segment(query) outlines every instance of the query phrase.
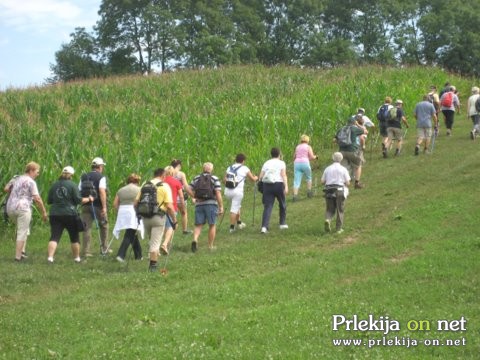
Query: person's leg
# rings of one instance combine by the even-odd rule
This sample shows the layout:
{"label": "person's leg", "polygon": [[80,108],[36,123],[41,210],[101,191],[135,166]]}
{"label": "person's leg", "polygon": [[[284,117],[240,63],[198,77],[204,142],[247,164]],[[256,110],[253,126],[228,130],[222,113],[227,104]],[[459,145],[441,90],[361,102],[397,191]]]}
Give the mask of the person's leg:
{"label": "person's leg", "polygon": [[121,258],[122,260],[125,259],[128,248],[132,241],[131,237],[132,233],[128,231],[133,229],[126,229],[124,233],[123,239],[121,244],[119,248],[117,253],[117,257]]}
{"label": "person's leg", "polygon": [[30,223],[32,218],[32,214],[30,209],[25,211],[14,211],[11,215],[9,214],[10,218],[16,223],[17,232],[16,241],[16,246],[15,259],[20,260],[25,257],[26,257],[25,252],[27,239],[30,231]]}
{"label": "person's leg", "polygon": [[209,249],[213,249],[213,247],[216,235],[216,226],[215,224],[211,224],[210,226],[209,224],[208,239],[208,247]]}
{"label": "person's leg", "polygon": [[305,179],[306,177],[307,193],[307,197],[311,198],[313,196],[312,187],[312,172],[311,167],[309,163],[305,163],[304,169]]}
{"label": "person's leg", "polygon": [[262,228],[264,228],[268,229],[271,215],[275,198],[273,188],[274,190],[274,186],[275,185],[266,183],[265,185],[264,183],[264,190],[262,198],[262,200],[264,207],[262,218]]}
{"label": "person's leg", "polygon": [[205,207],[207,206],[201,205],[195,207],[195,227],[193,233],[193,240],[191,246],[192,253],[197,251],[198,243],[198,239],[200,235],[203,226],[206,222],[206,218]]}
{"label": "person's leg", "polygon": [[150,254],[150,258],[149,271],[155,271],[157,267],[160,245],[161,244],[165,226],[166,217],[154,216],[151,220],[151,234],[150,248],[149,250]]}
{"label": "person's leg", "polygon": [[101,213],[101,208],[99,207],[95,207],[95,210],[99,225],[100,230],[100,234],[101,252],[104,253],[107,251],[108,241],[108,231],[109,227],[108,220],[106,217],[102,218]]}
{"label": "person's leg", "polygon": [[58,243],[63,233],[63,231],[67,226],[69,222],[65,223],[65,217],[57,216],[49,216],[49,218],[51,233],[47,251],[48,261],[53,262],[54,257]]}
{"label": "person's leg", "polygon": [[[138,234],[136,230],[134,229],[130,229],[134,231],[132,246],[134,254],[134,258],[137,260],[139,260],[143,259],[142,253],[142,249],[140,241],[138,237]],[[127,231],[129,230],[128,228]]]}
{"label": "person's leg", "polygon": [[343,195],[338,195],[337,193],[336,203],[335,208],[336,206],[336,230],[337,232],[342,230],[343,229],[344,215],[344,209],[345,199]]}
{"label": "person's leg", "polygon": [[303,170],[301,166],[301,163],[294,163],[294,177],[293,192],[293,196],[295,200],[297,196],[303,175]]}
{"label": "person's leg", "polygon": [[324,222],[326,232],[330,232],[331,230],[331,221],[333,218],[335,214],[336,210],[336,199],[331,197],[327,197],[329,196],[327,193],[327,196],[325,200],[326,205],[325,216],[325,224]]}
{"label": "person's leg", "polygon": [[47,252],[48,258],[49,261],[53,262],[53,260],[57,246],[57,241],[51,240],[50,240],[48,244],[48,248]]}
{"label": "person's leg", "polygon": [[82,255],[87,257],[92,256],[91,251],[91,235],[92,225],[94,221],[93,216],[92,209],[91,205],[83,205],[82,208],[81,217],[85,225],[85,229],[83,233],[82,240],[83,238],[82,247]]}
{"label": "person's leg", "polygon": [[215,205],[207,205],[207,221],[209,226],[208,237],[208,247],[209,249],[213,249],[216,235],[216,222],[218,214],[218,207]]}
{"label": "person's leg", "polygon": [[282,183],[275,183],[275,197],[278,201],[279,205],[279,225],[286,225],[286,200],[284,190],[284,184]]}

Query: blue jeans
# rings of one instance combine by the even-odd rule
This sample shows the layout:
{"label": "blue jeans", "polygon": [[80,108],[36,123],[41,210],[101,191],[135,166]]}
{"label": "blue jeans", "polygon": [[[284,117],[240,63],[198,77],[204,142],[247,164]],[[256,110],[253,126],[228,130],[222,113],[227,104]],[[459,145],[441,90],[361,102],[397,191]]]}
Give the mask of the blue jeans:
{"label": "blue jeans", "polygon": [[284,191],[284,182],[279,182],[275,183],[263,183],[263,195],[262,200],[264,208],[262,219],[262,227],[268,228],[271,215],[275,199],[277,199],[279,203],[279,210],[280,220],[279,224],[284,225],[286,221],[286,201]]}

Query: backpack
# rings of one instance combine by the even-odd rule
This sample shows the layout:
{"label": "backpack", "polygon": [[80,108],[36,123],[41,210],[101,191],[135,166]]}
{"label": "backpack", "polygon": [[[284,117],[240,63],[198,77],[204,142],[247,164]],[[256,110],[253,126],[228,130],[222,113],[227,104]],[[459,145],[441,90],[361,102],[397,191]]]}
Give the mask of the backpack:
{"label": "backpack", "polygon": [[81,182],[81,186],[80,195],[83,197],[87,197],[92,196],[95,200],[97,197],[97,191],[94,182],[88,177],[82,179]]}
{"label": "backpack", "polygon": [[450,108],[452,106],[453,102],[453,91],[452,93],[451,91],[446,93],[442,96],[441,105],[442,107],[446,107]]}
{"label": "backpack", "polygon": [[239,181],[237,177],[237,171],[244,165],[241,165],[233,169],[233,165],[228,168],[226,175],[225,187],[231,189],[235,189],[245,178]]}
{"label": "backpack", "polygon": [[480,113],[480,96],[478,96],[475,102],[475,108],[478,113]]}
{"label": "backpack", "polygon": [[136,209],[137,215],[147,218],[151,218],[155,215],[162,215],[165,213],[159,208],[163,203],[159,205],[157,201],[157,188],[164,185],[161,181],[154,185],[151,181],[147,181],[142,187],[140,191],[140,197]]}
{"label": "backpack", "polygon": [[389,108],[386,117],[387,121],[393,121],[397,119],[397,107],[393,106],[394,107]]}
{"label": "backpack", "polygon": [[388,117],[388,110],[390,110],[390,106],[393,106],[388,104],[384,104],[378,109],[377,116],[377,120],[381,122],[383,122],[388,120],[387,115]]}
{"label": "backpack", "polygon": [[348,125],[343,127],[337,132],[335,137],[339,146],[343,147],[348,146],[352,144],[351,133],[351,125]]}
{"label": "backpack", "polygon": [[214,192],[214,185],[211,174],[204,173],[199,176],[193,187],[195,194],[195,198],[201,200],[206,200],[215,199]]}

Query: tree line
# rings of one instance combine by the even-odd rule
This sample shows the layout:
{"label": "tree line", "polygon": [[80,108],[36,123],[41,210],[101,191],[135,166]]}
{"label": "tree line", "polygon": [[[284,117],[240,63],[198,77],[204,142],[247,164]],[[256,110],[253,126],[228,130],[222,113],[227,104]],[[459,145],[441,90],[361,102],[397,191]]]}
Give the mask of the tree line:
{"label": "tree line", "polygon": [[420,65],[437,66],[465,75],[480,76],[480,1],[475,0],[270,0],[103,0],[98,11],[99,19],[91,32],[81,27],[75,28],[69,43],[64,43],[55,54],[55,64],[51,64],[52,77],[47,81],[55,82],[113,75],[166,71],[179,68],[198,68],[237,64],[293,65],[319,67],[330,67],[349,64],[358,65],[369,63],[388,65]]}

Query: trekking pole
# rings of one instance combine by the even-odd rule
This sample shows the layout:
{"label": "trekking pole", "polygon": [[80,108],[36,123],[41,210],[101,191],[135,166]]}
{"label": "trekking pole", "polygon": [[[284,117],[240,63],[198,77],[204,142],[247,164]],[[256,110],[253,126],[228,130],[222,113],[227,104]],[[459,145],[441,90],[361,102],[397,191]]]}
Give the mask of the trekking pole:
{"label": "trekking pole", "polygon": [[257,185],[258,181],[256,181],[254,187],[254,195],[253,204],[252,221],[252,226],[256,225],[255,224],[255,213],[256,201]]}
{"label": "trekking pole", "polygon": [[[173,242],[176,229],[173,229],[172,238],[170,242],[168,250],[163,268],[159,271],[162,275],[166,275],[168,274],[167,265],[168,260],[171,250],[173,246]],[[173,222],[168,214],[166,214],[167,220],[173,228]]]}
{"label": "trekking pole", "polygon": [[102,255],[103,255],[104,257],[105,253],[102,248],[101,239],[101,234],[99,224],[94,207],[93,202],[91,202],[91,210],[93,214],[94,222],[95,220],[96,227],[98,231],[99,238],[99,242],[101,254]]}
{"label": "trekking pole", "polygon": [[434,148],[435,144],[435,140],[438,133],[438,127],[435,127],[434,131],[432,135],[432,143],[430,152],[433,153]]}

